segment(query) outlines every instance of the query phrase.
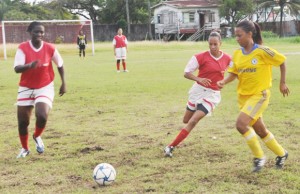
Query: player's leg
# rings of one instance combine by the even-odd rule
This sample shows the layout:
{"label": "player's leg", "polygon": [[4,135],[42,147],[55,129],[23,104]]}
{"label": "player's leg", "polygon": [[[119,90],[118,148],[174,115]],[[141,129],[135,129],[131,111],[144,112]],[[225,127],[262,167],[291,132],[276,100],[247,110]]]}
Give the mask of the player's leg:
{"label": "player's leg", "polygon": [[83,52],[83,56],[85,59],[85,45],[83,45],[82,54]]}
{"label": "player's leg", "polygon": [[126,67],[126,63],[125,59],[122,59],[122,64],[124,73],[125,72],[129,72]]}
{"label": "player's leg", "polygon": [[248,96],[244,96],[240,95],[238,99],[241,111],[239,115],[236,123],[236,127],[238,130],[244,137],[254,157],[254,165],[253,172],[257,172],[261,170],[265,163],[265,158],[264,153],[259,142],[256,131],[249,126],[253,126],[262,115],[263,111],[265,110],[268,105],[269,99],[267,93],[263,92],[261,93],[256,95]]}
{"label": "player's leg", "polygon": [[80,59],[81,57],[82,50],[80,44],[79,46],[79,55]]}
{"label": "player's leg", "polygon": [[276,167],[278,168],[282,168],[284,164],[284,163],[288,156],[288,152],[278,143],[274,136],[271,132],[267,130],[262,118],[259,118],[253,126],[253,127],[255,131],[261,138],[269,149],[275,154],[277,155],[276,160]]}
{"label": "player's leg", "polygon": [[17,109],[18,127],[19,136],[22,147],[21,151],[17,157],[18,158],[26,157],[29,153],[29,146],[28,142],[29,136],[28,131],[28,127],[30,123],[30,117],[32,112],[33,106],[18,106]]}
{"label": "player's leg", "polygon": [[42,88],[35,91],[35,93],[34,93],[36,97],[35,102],[35,110],[36,122],[35,131],[33,135],[33,139],[35,140],[36,144],[36,149],[38,153],[43,153],[44,151],[44,144],[41,138],[43,132],[44,132],[48,118],[49,113],[52,107],[52,103],[54,98],[54,89],[53,82],[48,85]]}
{"label": "player's leg", "polygon": [[188,122],[191,118],[195,112],[195,110],[192,110],[187,107],[183,118],[183,123],[185,124],[189,123]]}
{"label": "player's leg", "polygon": [[120,61],[122,60],[118,59],[117,60],[116,62],[117,72],[120,72]]}

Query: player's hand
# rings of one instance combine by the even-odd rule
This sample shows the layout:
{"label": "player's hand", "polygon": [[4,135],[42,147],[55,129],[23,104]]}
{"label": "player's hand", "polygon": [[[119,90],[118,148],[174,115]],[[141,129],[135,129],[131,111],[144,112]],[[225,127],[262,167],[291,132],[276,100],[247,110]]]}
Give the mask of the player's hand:
{"label": "player's hand", "polygon": [[38,60],[35,60],[37,61],[33,61],[30,65],[31,70],[32,69],[38,67]]}
{"label": "player's hand", "polygon": [[225,84],[223,80],[217,82],[217,86],[221,89],[225,86]]}
{"label": "player's hand", "polygon": [[290,92],[286,84],[284,83],[280,83],[280,91],[283,95],[283,97],[288,96]]}
{"label": "player's hand", "polygon": [[197,82],[200,83],[205,86],[210,86],[212,81],[210,79],[206,78],[199,78],[198,77]]}
{"label": "player's hand", "polygon": [[66,87],[64,83],[63,83],[60,88],[59,92],[59,96],[63,96],[64,94],[65,92],[66,94]]}

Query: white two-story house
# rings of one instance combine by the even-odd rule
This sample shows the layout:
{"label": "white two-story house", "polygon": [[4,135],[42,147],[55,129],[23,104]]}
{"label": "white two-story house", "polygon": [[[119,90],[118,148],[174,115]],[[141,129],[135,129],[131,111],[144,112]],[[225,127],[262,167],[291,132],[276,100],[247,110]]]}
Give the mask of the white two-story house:
{"label": "white two-story house", "polygon": [[163,38],[168,40],[171,39],[188,39],[195,40],[203,38],[213,29],[220,29],[220,20],[218,8],[217,0],[174,0],[172,1],[164,1],[152,7],[154,12],[154,16],[155,30],[156,38],[160,39]]}

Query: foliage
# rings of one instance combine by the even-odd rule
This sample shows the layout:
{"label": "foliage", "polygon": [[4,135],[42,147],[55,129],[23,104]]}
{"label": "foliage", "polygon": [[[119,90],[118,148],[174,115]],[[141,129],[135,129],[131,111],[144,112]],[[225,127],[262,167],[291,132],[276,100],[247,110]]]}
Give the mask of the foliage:
{"label": "foliage", "polygon": [[279,36],[271,31],[262,31],[261,34],[262,32],[262,37],[265,38],[276,38]]}
{"label": "foliage", "polygon": [[228,22],[232,26],[233,26],[239,22],[241,20],[249,16],[249,14],[253,13],[255,7],[253,1],[245,0],[223,0],[221,3],[220,8],[219,6],[220,17],[224,17]]}
{"label": "foliage", "polygon": [[32,5],[23,1],[19,1],[1,0],[0,11],[0,20],[42,20],[63,19],[75,19],[78,17],[75,17],[64,8],[63,9],[62,5],[60,1],[53,1],[49,3],[42,2],[37,4],[32,4]]}
{"label": "foliage", "polygon": [[[124,19],[125,20],[127,19],[126,14],[126,9],[125,0],[62,0],[64,7],[68,9],[72,14],[79,15],[91,20],[95,23],[108,24],[116,24],[120,20]],[[159,0],[128,0],[129,7],[130,23],[148,23],[149,14],[148,11],[148,1],[150,1],[150,4],[153,5],[161,1]]]}
{"label": "foliage", "polygon": [[280,37],[282,37],[283,33],[282,25],[283,21],[284,8],[288,8],[291,12],[291,14],[297,17],[299,15],[300,5],[300,0],[275,0],[277,1],[271,0],[256,0],[256,2],[258,5],[258,9],[271,8],[278,6],[280,7]]}

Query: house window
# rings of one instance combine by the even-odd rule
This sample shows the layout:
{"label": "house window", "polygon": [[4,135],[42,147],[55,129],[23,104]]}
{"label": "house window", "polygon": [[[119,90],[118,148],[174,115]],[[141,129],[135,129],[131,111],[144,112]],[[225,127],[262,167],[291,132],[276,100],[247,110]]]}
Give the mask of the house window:
{"label": "house window", "polygon": [[209,19],[208,17],[209,21],[210,22],[215,22],[215,13],[209,13]]}
{"label": "house window", "polygon": [[161,15],[157,15],[157,23],[160,24],[161,24]]}
{"label": "house window", "polygon": [[195,13],[193,12],[186,12],[188,13],[183,13],[183,23],[191,23],[195,22]]}

